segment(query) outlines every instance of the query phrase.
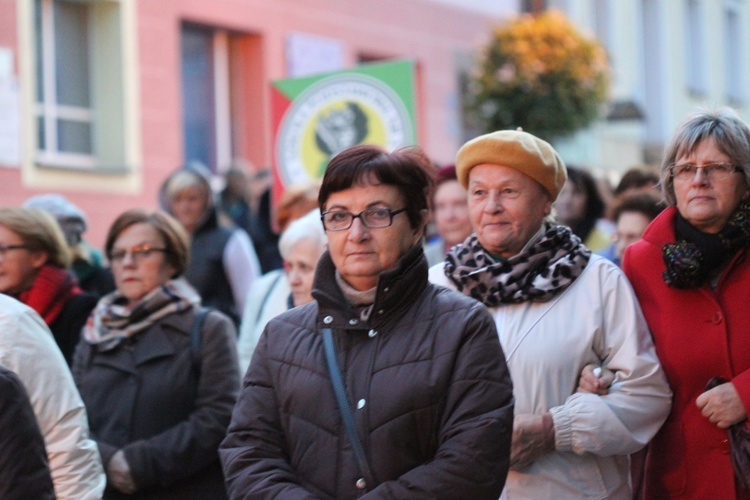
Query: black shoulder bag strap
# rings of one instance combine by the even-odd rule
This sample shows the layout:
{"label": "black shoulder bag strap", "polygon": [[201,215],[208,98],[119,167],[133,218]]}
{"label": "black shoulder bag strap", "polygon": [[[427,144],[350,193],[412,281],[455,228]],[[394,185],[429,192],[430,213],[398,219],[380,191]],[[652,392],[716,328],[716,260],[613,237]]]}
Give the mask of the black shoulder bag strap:
{"label": "black shoulder bag strap", "polygon": [[206,317],[210,310],[209,308],[201,307],[195,317],[191,331],[191,361],[192,369],[195,374],[197,379],[200,380],[201,370],[201,334],[203,325]]}
{"label": "black shoulder bag strap", "polygon": [[322,331],[326,359],[331,380],[340,414],[350,440],[357,464],[366,482],[366,489],[370,489],[376,486],[375,480],[369,463],[367,459],[356,428],[355,421],[345,390],[341,372],[338,364],[336,352],[331,329],[325,327]]}

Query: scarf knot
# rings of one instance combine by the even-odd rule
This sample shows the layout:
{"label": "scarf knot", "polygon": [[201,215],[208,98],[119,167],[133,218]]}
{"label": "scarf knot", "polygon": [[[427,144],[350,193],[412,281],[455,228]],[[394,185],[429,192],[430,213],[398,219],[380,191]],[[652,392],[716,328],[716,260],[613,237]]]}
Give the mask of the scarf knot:
{"label": "scarf knot", "polygon": [[461,244],[452,248],[446,259],[444,271],[446,275],[456,286],[459,291],[482,302],[489,307],[495,307],[502,304],[519,303],[528,301],[541,302],[547,301],[570,286],[584,270],[592,254],[582,243],[580,239],[564,226],[550,226],[543,235],[520,253],[509,258],[495,258],[482,247],[476,235],[472,234]]}
{"label": "scarf knot", "polygon": [[100,299],[83,329],[83,338],[89,343],[97,346],[100,351],[105,351],[115,348],[124,340],[146,330],[163,318],[171,314],[189,309],[200,304],[200,297],[184,278],[167,281],[150,292],[136,303],[130,304],[120,291],[116,290]]}
{"label": "scarf knot", "polygon": [[750,241],[750,205],[747,201],[743,201],[732,215],[724,228],[718,234],[711,234],[703,232],[693,226],[678,213],[675,220],[675,230],[677,241],[665,244],[662,248],[662,255],[666,268],[662,275],[663,280],[668,286],[678,289],[693,289],[698,288],[738,250],[747,246]]}

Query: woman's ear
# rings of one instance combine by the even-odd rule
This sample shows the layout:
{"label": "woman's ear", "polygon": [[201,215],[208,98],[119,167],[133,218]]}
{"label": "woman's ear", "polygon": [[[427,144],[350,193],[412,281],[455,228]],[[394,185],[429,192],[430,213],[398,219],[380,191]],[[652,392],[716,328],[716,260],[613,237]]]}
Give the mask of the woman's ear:
{"label": "woman's ear", "polygon": [[414,232],[416,237],[421,238],[425,236],[426,227],[429,221],[430,213],[428,209],[423,209],[419,211],[420,219],[418,226]]}
{"label": "woman's ear", "polygon": [[42,250],[34,250],[30,252],[31,258],[31,264],[34,269],[39,269],[46,264],[49,259],[48,253]]}
{"label": "woman's ear", "polygon": [[552,202],[548,200],[545,204],[544,213],[545,216],[549,216],[552,212]]}

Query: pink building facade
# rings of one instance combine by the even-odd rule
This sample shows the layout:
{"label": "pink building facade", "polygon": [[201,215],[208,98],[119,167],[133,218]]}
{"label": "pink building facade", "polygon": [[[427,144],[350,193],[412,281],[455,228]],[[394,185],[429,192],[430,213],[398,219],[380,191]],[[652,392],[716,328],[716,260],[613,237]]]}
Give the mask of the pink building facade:
{"label": "pink building facade", "polygon": [[[157,207],[159,187],[168,174],[195,154],[217,174],[234,161],[262,167],[271,164],[272,136],[270,82],[307,71],[345,68],[369,61],[404,59],[415,61],[418,142],[438,163],[451,161],[465,134],[460,115],[460,75],[498,17],[430,0],[273,0],[148,0],[0,0],[0,106],[0,154],[0,206],[16,206],[32,195],[49,192],[62,193],[87,213],[90,227],[86,239],[101,247],[108,226],[118,214],[129,207]],[[508,2],[507,15],[511,15],[517,2]]]}

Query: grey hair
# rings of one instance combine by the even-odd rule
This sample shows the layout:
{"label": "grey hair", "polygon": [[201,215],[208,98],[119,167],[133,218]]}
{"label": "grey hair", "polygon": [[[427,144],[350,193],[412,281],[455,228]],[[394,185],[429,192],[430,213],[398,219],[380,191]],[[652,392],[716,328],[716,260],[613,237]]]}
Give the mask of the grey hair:
{"label": "grey hair", "polygon": [[279,250],[283,258],[287,258],[297,244],[304,240],[308,240],[319,245],[322,253],[327,244],[327,237],[320,218],[321,214],[319,209],[315,209],[298,219],[291,222],[284,231],[281,236],[278,244]]}
{"label": "grey hair", "polygon": [[750,186],[750,129],[734,110],[728,107],[724,107],[715,111],[703,111],[689,115],[677,128],[674,135],[665,150],[660,171],[662,193],[668,205],[676,205],[673,180],[669,171],[669,166],[679,158],[692,154],[702,141],[713,137],[718,149],[723,153],[731,158],[732,162],[742,168],[746,183]]}

